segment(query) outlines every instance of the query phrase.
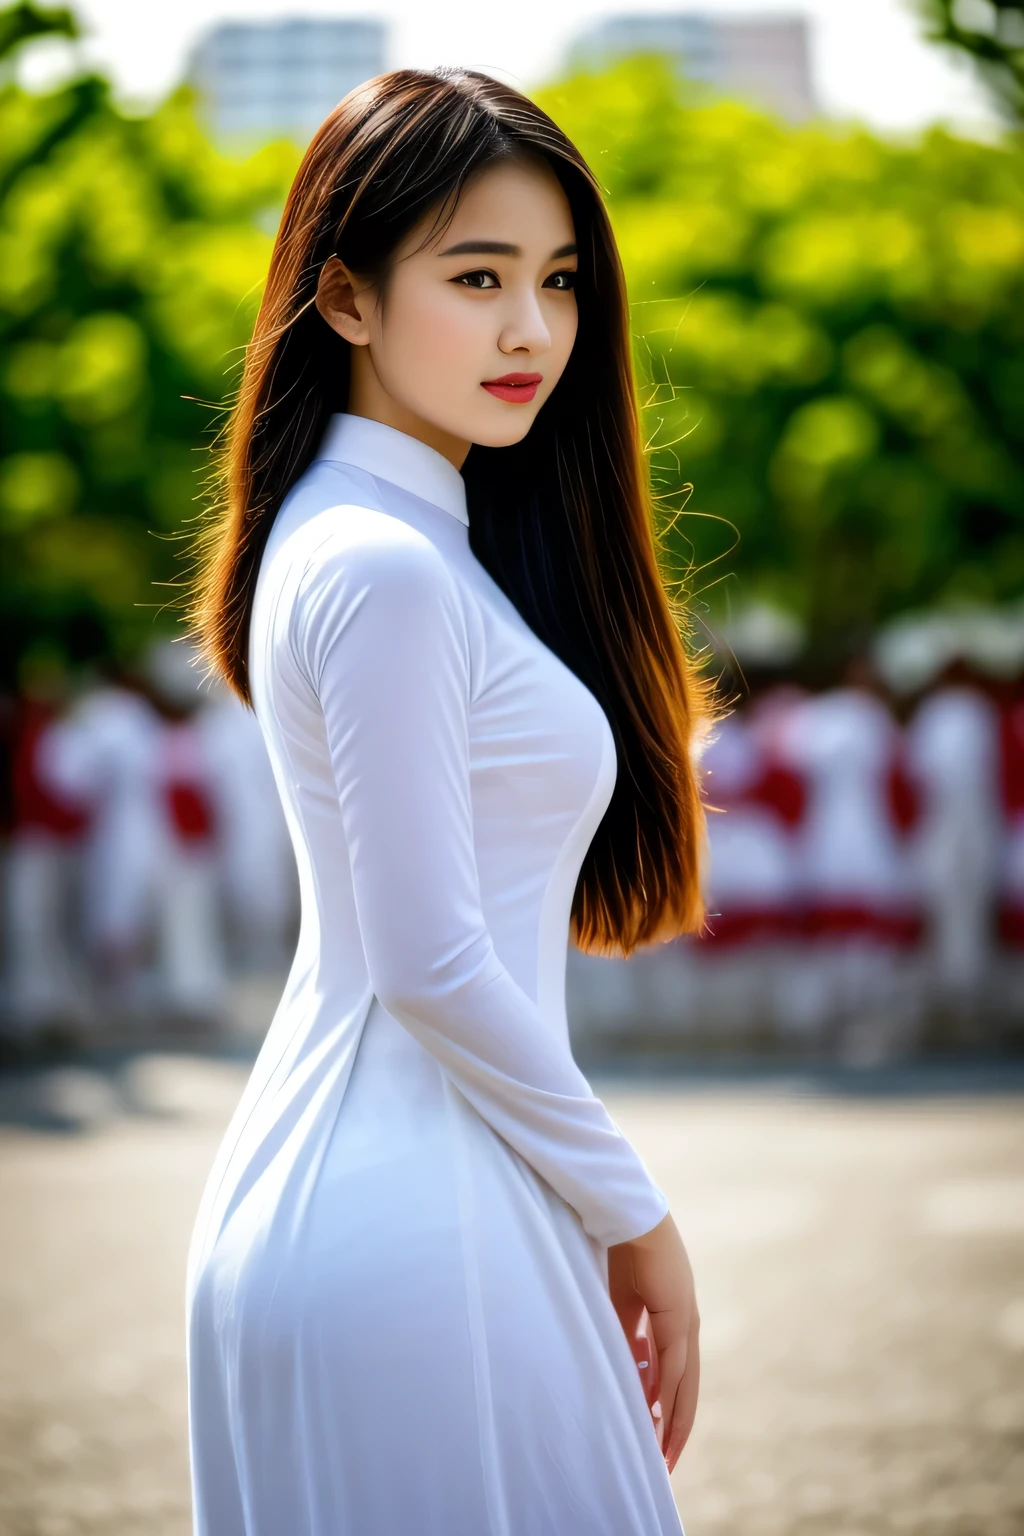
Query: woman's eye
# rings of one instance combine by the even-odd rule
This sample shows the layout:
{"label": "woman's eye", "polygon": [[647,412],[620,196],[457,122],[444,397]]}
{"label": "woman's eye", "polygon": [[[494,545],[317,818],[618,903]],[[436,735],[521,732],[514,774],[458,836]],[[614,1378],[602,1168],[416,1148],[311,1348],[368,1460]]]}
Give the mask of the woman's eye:
{"label": "woman's eye", "polygon": [[499,286],[497,277],[493,272],[485,270],[480,270],[460,275],[452,281],[474,288],[481,289]]}
{"label": "woman's eye", "polygon": [[553,274],[546,280],[544,286],[551,287],[561,290],[570,290],[575,287],[576,271],[567,269]]}

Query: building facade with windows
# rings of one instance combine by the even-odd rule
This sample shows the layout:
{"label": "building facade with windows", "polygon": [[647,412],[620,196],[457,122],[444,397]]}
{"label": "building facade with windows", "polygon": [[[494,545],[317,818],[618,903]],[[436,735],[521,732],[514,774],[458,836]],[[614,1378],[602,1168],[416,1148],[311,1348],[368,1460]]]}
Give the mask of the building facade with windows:
{"label": "building facade with windows", "polygon": [[305,142],[339,101],[359,83],[384,71],[387,40],[385,24],[377,20],[296,18],[266,23],[223,23],[206,32],[192,52],[187,77],[196,88],[213,131],[223,139],[257,141],[284,134]]}
{"label": "building facade with windows", "polygon": [[797,123],[815,115],[817,110],[812,83],[808,21],[801,16],[714,16],[700,11],[612,17],[593,26],[579,38],[569,54],[571,66],[597,68],[634,53],[658,53],[669,59],[687,78],[701,82],[718,93],[743,99]]}

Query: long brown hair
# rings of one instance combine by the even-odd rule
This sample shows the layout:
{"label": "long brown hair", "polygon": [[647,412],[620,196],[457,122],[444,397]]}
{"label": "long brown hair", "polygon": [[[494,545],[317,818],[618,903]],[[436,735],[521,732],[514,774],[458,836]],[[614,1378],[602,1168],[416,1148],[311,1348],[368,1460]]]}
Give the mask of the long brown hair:
{"label": "long brown hair", "polygon": [[322,319],[313,303],[321,266],[334,252],[358,275],[384,282],[392,253],[426,216],[452,209],[468,178],[499,158],[541,155],[557,175],[570,204],[579,250],[577,338],[566,371],[525,439],[511,448],[472,448],[464,466],[473,552],[537,634],[593,692],[609,717],[617,749],[618,773],[612,800],[586,855],[574,896],[573,919],[578,947],[593,953],[619,953],[699,927],[703,916],[700,889],[704,820],[693,757],[709,715],[707,690],[686,649],[684,612],[660,576],[646,463],[640,441],[625,287],[615,241],[597,183],[578,151],[551,119],[517,91],[475,71],[397,70],[352,91],[324,122],[306,151],[288,197],[222,455],[224,502],[201,538],[201,571],[191,613],[193,628],[212,663],[245,701],[250,702],[247,653],[253,592],[267,535],[285,495],[312,460],[330,414],[347,409],[349,347]]}

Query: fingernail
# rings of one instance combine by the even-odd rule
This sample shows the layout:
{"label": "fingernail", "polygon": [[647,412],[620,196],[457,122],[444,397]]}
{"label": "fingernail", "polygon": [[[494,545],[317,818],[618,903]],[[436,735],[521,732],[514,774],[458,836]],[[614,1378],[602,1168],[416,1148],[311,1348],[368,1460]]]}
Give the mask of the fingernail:
{"label": "fingernail", "polygon": [[656,1420],[660,1420],[662,1417],[662,1409],[659,1401],[656,1401],[653,1405],[651,1411],[653,1416]]}

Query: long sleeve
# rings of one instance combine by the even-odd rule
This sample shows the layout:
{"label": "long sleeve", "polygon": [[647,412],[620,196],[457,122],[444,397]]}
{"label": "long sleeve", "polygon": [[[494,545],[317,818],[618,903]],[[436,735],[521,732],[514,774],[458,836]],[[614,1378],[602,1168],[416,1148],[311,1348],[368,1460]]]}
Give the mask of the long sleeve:
{"label": "long sleeve", "polygon": [[327,550],[309,564],[300,586],[293,629],[296,658],[320,700],[351,864],[355,904],[372,987],[382,1004],[433,1056],[478,1114],[574,1208],[591,1237],[608,1245],[640,1235],[657,1225],[668,1209],[666,1198],[577,1066],[567,1042],[557,1036],[499,959],[483,914],[474,846],[469,757],[470,647],[458,587],[441,554],[428,540],[402,524]]}

